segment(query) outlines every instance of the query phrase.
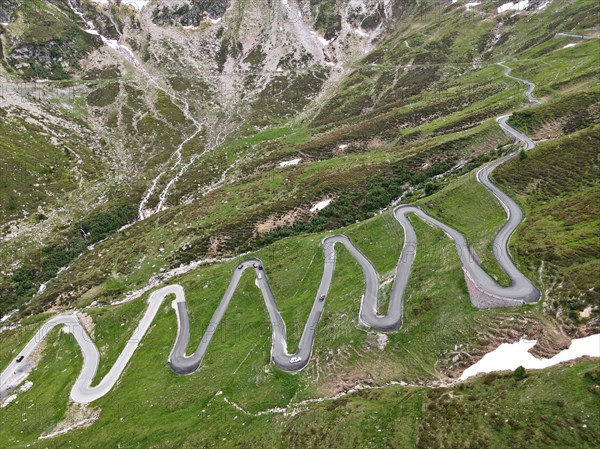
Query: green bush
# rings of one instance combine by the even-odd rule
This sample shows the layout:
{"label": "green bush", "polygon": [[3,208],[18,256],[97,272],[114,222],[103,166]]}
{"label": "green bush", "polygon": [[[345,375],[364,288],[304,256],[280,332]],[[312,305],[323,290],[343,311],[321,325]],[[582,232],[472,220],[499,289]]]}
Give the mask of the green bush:
{"label": "green bush", "polygon": [[100,107],[104,107],[112,104],[115,102],[120,90],[120,87],[118,83],[111,83],[104,86],[100,87],[89,94],[86,99],[88,104],[92,106]]}
{"label": "green bush", "polygon": [[525,368],[522,366],[520,366],[514,370],[513,375],[514,379],[518,381],[525,379],[527,377]]}
{"label": "green bush", "polygon": [[429,182],[425,185],[424,191],[427,196],[428,196],[434,193],[443,187],[438,183],[430,182]]}
{"label": "green bush", "polygon": [[534,112],[531,110],[525,110],[523,111],[519,111],[512,114],[508,121],[510,125],[527,133],[530,133],[533,128],[533,124]]}
{"label": "green bush", "polygon": [[115,231],[129,222],[135,217],[136,209],[132,204],[118,204],[105,211],[96,214],[84,220],[80,224],[79,229],[75,231],[76,234],[85,233],[84,239],[87,244],[92,244],[102,240]]}

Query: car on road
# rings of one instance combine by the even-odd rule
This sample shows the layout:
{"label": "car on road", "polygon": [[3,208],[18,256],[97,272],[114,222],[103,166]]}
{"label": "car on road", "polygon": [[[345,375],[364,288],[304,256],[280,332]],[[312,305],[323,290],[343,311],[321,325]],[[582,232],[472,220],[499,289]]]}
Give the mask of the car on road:
{"label": "car on road", "polygon": [[241,270],[245,267],[243,266],[245,265],[241,264],[237,266],[238,270]]}
{"label": "car on road", "polygon": [[258,268],[259,270],[263,270],[263,266],[261,265],[259,265]]}
{"label": "car on road", "polygon": [[300,357],[293,357],[291,358],[290,359],[290,363],[297,363],[301,361],[303,359]]}
{"label": "car on road", "polygon": [[24,359],[24,356],[22,355],[20,356],[16,359],[16,362],[19,363]]}
{"label": "car on road", "polygon": [[322,295],[319,297],[319,301],[322,302],[326,299],[326,296],[324,295]]}

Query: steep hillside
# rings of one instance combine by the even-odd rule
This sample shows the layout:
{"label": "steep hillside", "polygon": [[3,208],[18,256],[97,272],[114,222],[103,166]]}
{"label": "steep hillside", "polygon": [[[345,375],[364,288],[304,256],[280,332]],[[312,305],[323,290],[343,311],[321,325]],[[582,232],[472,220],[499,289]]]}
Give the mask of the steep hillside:
{"label": "steep hillside", "polygon": [[[508,141],[495,123],[496,116],[523,103],[520,84],[506,79],[501,68],[489,63],[481,67],[449,64],[406,68],[397,95],[402,97],[394,103],[376,90],[369,98],[382,98],[381,105],[356,116],[346,125],[338,121],[333,129],[328,125],[315,126],[324,113],[320,111],[309,120],[253,134],[248,125],[239,131],[247,136],[230,139],[199,158],[196,142],[207,146],[204,132],[182,148],[180,162],[172,156],[162,177],[146,177],[146,181],[156,180],[155,190],[146,190],[144,213],[148,215],[162,194],[164,212],[157,220],[141,221],[112,240],[94,248],[73,264],[68,275],[49,285],[47,291],[33,303],[38,307],[60,298],[63,303],[90,291],[96,301],[114,298],[145,283],[150,275],[162,268],[167,271],[194,260],[243,252],[287,235],[340,227],[366,218],[404,193],[443,173],[469,170],[490,159],[488,152]],[[493,23],[503,18],[466,15],[464,8],[454,5],[443,18],[441,27],[438,15],[417,15],[405,37],[401,34],[382,42],[381,47],[405,41],[385,52],[388,58],[432,48],[445,32],[465,22],[476,33],[491,33]],[[558,63],[555,79],[539,80],[539,91],[552,92],[548,81],[559,87],[552,96],[573,88],[588,89],[581,79],[591,79],[595,71],[597,41],[588,41],[563,49],[570,38],[555,39],[552,32],[545,31],[547,40],[543,41],[545,64]],[[372,78],[375,86],[392,86],[381,77],[389,71],[384,63],[375,67],[371,61],[379,53],[375,50],[319,107],[330,117],[335,117],[336,98],[344,99],[343,111],[355,110],[347,102],[363,90],[362,83]],[[132,213],[122,221],[110,221],[87,243],[94,243],[132,218]],[[74,257],[73,244],[64,245],[80,230],[73,226],[54,244]],[[564,13],[564,6],[552,5],[534,15],[545,15],[550,22],[556,15]],[[335,202],[316,216],[309,211],[312,205],[327,197]],[[118,289],[105,289],[105,283],[116,276],[124,280]],[[279,162],[301,158],[300,164],[291,168],[277,169]],[[577,2],[568,13],[586,17],[585,9]],[[574,55],[579,61],[576,70],[561,70]],[[419,31],[422,44],[408,42],[414,27]],[[457,59],[471,39],[455,43]],[[362,71],[373,72],[360,83],[350,80]],[[122,255],[129,253],[146,255],[140,266],[135,255],[131,261]],[[138,140],[143,137],[124,128],[122,133]],[[431,69],[437,73],[425,83],[424,71]],[[440,179],[429,184],[428,193],[440,187]],[[167,132],[156,123],[148,123],[150,130]],[[172,150],[158,152],[161,157],[168,156]],[[127,108],[132,102],[126,100],[118,103]],[[512,32],[521,32],[517,21]],[[193,135],[193,126],[182,138]],[[136,196],[129,186],[128,197]],[[399,34],[406,24],[401,20]],[[349,92],[345,85],[356,86]],[[524,20],[521,27],[530,28]],[[189,157],[196,160],[188,166]],[[121,244],[129,249],[124,254]]]}
{"label": "steep hillside", "polygon": [[[260,257],[287,327],[289,351],[297,347],[323,274],[323,237],[346,234],[380,274],[379,309],[386,308],[405,234],[389,206],[409,203],[463,233],[475,258],[498,284],[511,283],[494,258],[492,241],[506,220],[505,209],[477,179],[481,167],[518,149],[497,123],[498,116],[512,114],[509,124],[534,139],[538,145],[495,169],[492,180],[519,203],[526,216],[509,243],[518,268],[543,292],[540,303],[513,308],[475,309],[452,241],[442,231],[412,217],[419,244],[405,294],[402,330],[387,335],[364,326],[358,319],[365,287],[360,267],[350,253],[340,248],[309,365],[294,375],[271,364],[271,324],[253,276],[245,274],[197,372],[186,377],[173,373],[165,363],[177,332],[176,314],[166,301],[113,391],[84,407],[68,400],[83,360],[73,337],[59,328],[52,333],[21,393],[0,407],[0,446],[5,447],[350,447],[592,447],[600,434],[597,360],[580,361],[543,371],[483,376],[463,383],[456,380],[463,370],[500,343],[535,338],[534,354],[546,358],[569,346],[570,340],[600,331],[597,274],[600,267],[598,153],[600,138],[600,62],[599,5],[593,0],[529,1],[526,8],[508,9],[506,1],[250,0],[151,0],[140,9],[136,2],[87,0],[9,0],[0,7],[0,313],[0,370],[7,366],[44,321],[57,312],[77,311],[101,354],[98,382],[116,361],[146,309],[148,296],[160,286],[179,283],[185,290],[191,328],[190,351],[200,341],[241,259]],[[505,75],[503,60],[514,76],[532,81],[541,104],[529,107],[524,84]]]}
{"label": "steep hillside", "polygon": [[[382,28],[373,24],[369,36],[355,35],[351,40],[347,22],[337,35],[341,46],[327,50],[309,22],[299,21],[299,5],[259,4],[212,5],[200,21],[206,1],[175,8],[171,2],[156,2],[139,11],[126,3],[33,0],[12,2],[2,11],[8,20],[1,25],[4,69],[3,109],[14,122],[3,136],[12,149],[2,155],[2,198],[6,200],[8,214],[3,214],[5,253],[18,251],[26,259],[42,264],[47,247],[58,247],[67,254],[57,268],[82,253],[82,244],[91,245],[127,223],[145,217],[181,201],[188,202],[223,183],[236,165],[252,157],[244,151],[214,153],[231,133],[249,136],[295,115],[341,73],[344,65],[353,61],[352,48],[362,48]],[[100,236],[83,236],[83,242],[72,242],[72,235],[91,232],[80,224],[124,209],[128,212],[102,226]],[[32,141],[44,141],[34,147],[48,163],[33,168],[24,157],[32,152]],[[28,120],[37,116],[35,126],[28,125],[27,138],[22,132],[14,134],[18,121]],[[21,262],[9,256],[2,270],[10,275]],[[355,2],[353,21],[366,6]],[[85,160],[94,165],[93,172],[82,170]],[[63,47],[72,49],[76,40],[79,51],[67,54]],[[67,133],[74,142],[66,142],[61,137]],[[68,194],[79,185],[77,196]],[[43,274],[34,287],[48,278]],[[44,83],[23,82],[44,79]],[[303,14],[310,18],[310,7]]]}

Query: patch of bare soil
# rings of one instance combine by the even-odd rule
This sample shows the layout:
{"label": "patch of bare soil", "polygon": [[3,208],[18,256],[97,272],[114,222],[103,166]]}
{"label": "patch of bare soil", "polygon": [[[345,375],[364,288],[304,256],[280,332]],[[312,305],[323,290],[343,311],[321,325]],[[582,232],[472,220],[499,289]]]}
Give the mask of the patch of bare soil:
{"label": "patch of bare soil", "polygon": [[77,312],[77,316],[79,320],[90,336],[94,335],[95,324],[92,319],[91,316],[86,313],[82,312]]}
{"label": "patch of bare soil", "polygon": [[534,139],[538,140],[549,139],[554,139],[559,137],[563,135],[562,129],[566,120],[562,119],[558,119],[556,120],[548,121],[540,128],[535,132]]}
{"label": "patch of bare soil", "polygon": [[[331,349],[320,356],[318,366],[310,364],[310,378],[319,379],[317,394],[321,396],[329,397],[346,392],[358,385],[368,386],[373,385],[380,385],[393,381],[408,381],[399,373],[397,364],[389,361],[390,356],[379,349],[377,333],[373,333],[362,347],[348,346],[335,350]],[[408,380],[421,384],[431,380],[421,376],[417,376]]]}
{"label": "patch of bare soil", "polygon": [[72,305],[73,300],[80,297],[82,293],[81,289],[73,289],[73,290],[60,293],[55,300],[51,302],[45,310],[47,312],[58,313],[68,307]]}
{"label": "patch of bare soil", "polygon": [[47,339],[43,339],[43,340],[39,342],[39,343],[29,355],[27,359],[31,364],[32,362],[33,367],[37,366],[37,365],[41,359],[44,350],[45,350],[47,343]]}
{"label": "patch of bare soil", "polygon": [[332,149],[332,154],[335,156],[340,156],[351,152],[355,149],[356,145],[353,143],[344,143],[338,145]]}
{"label": "patch of bare soil", "polygon": [[593,308],[593,306],[591,305],[587,307],[581,312],[580,313],[580,317],[583,318],[589,318],[591,315]]}
{"label": "patch of bare soil", "polygon": [[45,432],[40,435],[39,439],[49,438],[66,433],[72,430],[85,428],[90,426],[99,419],[101,410],[100,409],[91,407],[86,404],[82,404],[70,403],[66,412],[65,419],[57,424],[50,432]]}
{"label": "patch of bare soil", "polygon": [[211,237],[210,240],[207,255],[210,258],[216,258],[223,254],[222,253],[221,249],[226,242],[231,238],[225,235],[217,235]]}
{"label": "patch of bare soil", "polygon": [[98,295],[102,292],[102,286],[98,285],[93,287],[88,290],[81,296],[81,300],[85,302],[89,302]]}
{"label": "patch of bare soil", "polygon": [[266,220],[255,225],[255,231],[259,234],[266,234],[278,228],[292,225],[299,219],[310,215],[310,211],[306,208],[297,208],[282,215],[271,215]]}
{"label": "patch of bare soil", "polygon": [[359,384],[364,384],[369,385],[373,383],[373,380],[370,374],[362,375],[354,373],[355,374],[344,374],[340,376],[333,382],[328,385],[326,389],[326,396],[332,396],[349,390],[355,386]]}

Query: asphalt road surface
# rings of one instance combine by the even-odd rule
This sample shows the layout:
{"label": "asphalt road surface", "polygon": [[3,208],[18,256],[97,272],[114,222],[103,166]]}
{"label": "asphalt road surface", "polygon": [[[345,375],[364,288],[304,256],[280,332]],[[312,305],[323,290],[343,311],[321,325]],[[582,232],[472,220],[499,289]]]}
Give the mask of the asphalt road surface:
{"label": "asphalt road surface", "polygon": [[[257,259],[244,260],[233,272],[230,283],[197,348],[192,354],[186,355],[190,334],[190,325],[183,288],[178,285],[170,285],[153,292],[148,299],[149,306],[133,334],[111,369],[97,385],[92,386],[99,363],[99,351],[75,315],[65,315],[54,317],[44,324],[0,376],[0,397],[5,396],[23,381],[34,365],[30,357],[37,346],[55,326],[61,326],[75,337],[83,353],[83,368],[71,391],[71,400],[80,403],[89,403],[103,396],[113,388],[154,319],[163,301],[174,294],[172,305],[176,312],[178,323],[178,333],[168,361],[172,370],[180,374],[189,374],[197,370],[224,315],[245,271],[251,269],[255,271],[256,284],[262,294],[272,325],[272,340],[271,359],[278,368],[290,372],[298,371],[307,365],[311,357],[315,333],[324,308],[334,272],[336,257],[335,244],[343,244],[362,268],[366,287],[361,303],[359,318],[363,325],[384,332],[394,332],[402,327],[403,298],[416,252],[417,244],[416,234],[409,218],[411,214],[444,231],[454,242],[465,271],[480,290],[499,299],[506,307],[539,301],[541,294],[534,284],[519,271],[512,260],[508,248],[509,239],[523,219],[523,213],[515,202],[491,182],[489,176],[494,169],[519,153],[514,152],[482,168],[477,174],[477,179],[490,190],[507,211],[507,221],[494,239],[496,260],[512,281],[508,287],[500,286],[484,271],[472,253],[464,236],[456,230],[434,218],[415,206],[399,206],[394,211],[394,215],[404,229],[405,241],[396,269],[395,277],[386,314],[380,314],[378,308],[379,276],[373,265],[346,236],[336,235],[325,238],[322,242],[325,263],[322,278],[296,352],[288,353],[286,328],[261,261]],[[527,149],[534,148],[535,142],[507,124],[509,116],[501,116],[497,120],[501,128]],[[499,62],[506,70],[505,75],[528,85],[526,94],[531,106],[540,103],[533,95],[535,84],[510,75],[511,69]],[[21,363],[15,361],[23,356]]]}

